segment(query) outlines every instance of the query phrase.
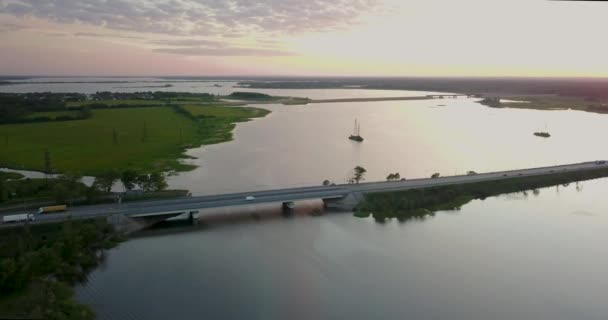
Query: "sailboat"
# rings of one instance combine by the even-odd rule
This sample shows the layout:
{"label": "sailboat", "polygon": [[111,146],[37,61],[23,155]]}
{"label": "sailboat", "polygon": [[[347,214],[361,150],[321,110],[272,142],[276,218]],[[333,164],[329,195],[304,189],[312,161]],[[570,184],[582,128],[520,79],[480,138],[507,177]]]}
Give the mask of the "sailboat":
{"label": "sailboat", "polygon": [[354,141],[361,142],[364,140],[361,136],[360,133],[360,125],[355,118],[355,125],[353,135],[352,133],[349,137],[349,139]]}

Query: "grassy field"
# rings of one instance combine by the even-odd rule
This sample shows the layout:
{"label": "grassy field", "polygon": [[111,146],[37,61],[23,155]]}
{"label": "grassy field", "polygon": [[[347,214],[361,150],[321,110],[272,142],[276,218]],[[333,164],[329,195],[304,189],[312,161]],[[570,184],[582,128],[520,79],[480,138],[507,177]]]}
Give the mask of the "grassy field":
{"label": "grassy field", "polygon": [[53,172],[77,172],[87,175],[94,175],[109,169],[123,170],[129,168],[141,171],[152,171],[187,170],[193,167],[179,163],[178,159],[182,157],[185,148],[195,147],[205,144],[211,144],[230,140],[232,136],[233,122],[244,121],[252,117],[266,115],[259,109],[239,108],[238,111],[231,108],[212,108],[207,111],[216,116],[199,120],[176,112],[173,108],[162,107],[143,107],[120,109],[95,109],[90,119],[74,121],[0,125],[0,167],[44,171],[44,151],[49,150]]}
{"label": "grassy field", "polygon": [[479,103],[493,107],[517,108],[526,109],[549,110],[563,110],[570,109],[600,113],[608,113],[608,101],[597,100],[591,101],[581,97],[560,96],[552,95],[540,95],[536,96],[511,96],[497,104],[487,104],[482,101]]}
{"label": "grassy field", "polygon": [[271,112],[264,109],[248,107],[227,107],[215,106],[187,105],[179,108],[191,116],[198,123],[200,132],[203,137],[203,144],[213,144],[231,140],[232,138],[232,131],[235,127],[235,123],[247,121],[252,118],[263,117]]}
{"label": "grassy field", "polygon": [[27,114],[24,118],[28,119],[41,117],[45,117],[51,119],[55,119],[58,117],[78,117],[80,113],[78,112],[80,111],[52,111],[48,112],[34,112]]}

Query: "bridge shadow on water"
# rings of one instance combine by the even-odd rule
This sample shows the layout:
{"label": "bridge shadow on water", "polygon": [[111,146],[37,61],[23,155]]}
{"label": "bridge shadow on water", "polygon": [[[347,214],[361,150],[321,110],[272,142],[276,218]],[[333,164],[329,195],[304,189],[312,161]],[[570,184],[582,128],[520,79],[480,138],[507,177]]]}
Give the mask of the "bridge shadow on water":
{"label": "bridge shadow on water", "polygon": [[134,233],[129,236],[134,238],[149,237],[188,232],[197,232],[228,227],[236,225],[262,223],[266,221],[270,221],[284,219],[294,219],[314,217],[332,214],[353,214],[349,213],[339,212],[325,209],[322,200],[297,201],[294,208],[289,212],[285,212],[280,203],[270,204],[254,204],[246,206],[239,206],[198,210],[198,214],[191,220],[185,216],[176,217],[156,224],[146,229]]}

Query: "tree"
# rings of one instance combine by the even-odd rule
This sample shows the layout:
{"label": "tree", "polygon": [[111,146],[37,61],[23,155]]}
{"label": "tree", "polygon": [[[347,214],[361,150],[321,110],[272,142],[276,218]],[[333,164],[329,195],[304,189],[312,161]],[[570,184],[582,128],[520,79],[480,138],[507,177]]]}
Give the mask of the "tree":
{"label": "tree", "polygon": [[147,174],[142,174],[137,177],[137,183],[144,192],[149,192],[153,190],[153,186],[151,182],[150,176]]}
{"label": "tree", "polygon": [[93,185],[94,186],[101,191],[108,192],[110,192],[113,185],[115,181],[116,181],[120,178],[120,174],[113,170],[109,170],[104,172],[95,178]]}
{"label": "tree", "polygon": [[52,194],[54,199],[59,203],[64,203],[68,202],[72,203],[74,199],[82,195],[83,191],[83,186],[81,182],[82,176],[78,174],[72,173],[66,173],[66,174],[59,176],[56,180],[52,190]]}
{"label": "tree", "polygon": [[124,186],[126,190],[132,190],[135,186],[137,181],[138,175],[134,170],[125,170],[122,174],[121,178],[120,179]]}
{"label": "tree", "polygon": [[397,171],[397,173],[393,173],[389,174],[386,178],[387,181],[397,181],[401,179],[400,175]]}
{"label": "tree", "polygon": [[54,185],[52,191],[52,196],[54,200],[58,203],[67,203],[70,198],[70,191],[65,184],[64,184],[60,182]]}
{"label": "tree", "polygon": [[360,166],[356,166],[354,169],[354,173],[352,179],[354,182],[358,184],[361,180],[364,180],[364,175],[367,171],[367,170]]}
{"label": "tree", "polygon": [[324,180],[322,184],[323,186],[327,186],[331,185],[331,181],[327,180]]}
{"label": "tree", "polygon": [[47,148],[46,150],[45,148],[44,157],[44,172],[45,174],[49,174],[52,173],[51,160],[50,153]]}
{"label": "tree", "polygon": [[160,191],[165,190],[168,186],[167,182],[166,181],[166,177],[161,173],[155,172],[150,175],[150,183],[152,184],[154,192],[155,191]]}

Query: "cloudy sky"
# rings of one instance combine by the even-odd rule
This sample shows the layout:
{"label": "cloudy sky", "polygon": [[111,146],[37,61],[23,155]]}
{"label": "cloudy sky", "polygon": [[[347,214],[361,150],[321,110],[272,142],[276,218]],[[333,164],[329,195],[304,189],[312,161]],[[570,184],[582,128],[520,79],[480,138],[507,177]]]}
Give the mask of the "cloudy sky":
{"label": "cloudy sky", "polygon": [[608,26],[608,2],[571,2],[534,0],[189,0],[0,0],[0,74],[51,75],[331,75],[356,76],[608,76],[608,42],[605,37]]}

